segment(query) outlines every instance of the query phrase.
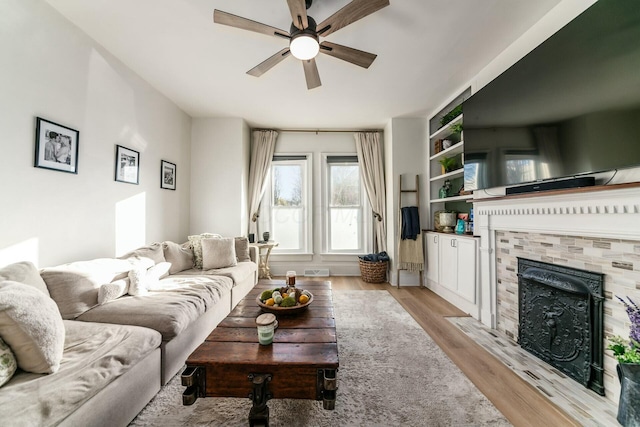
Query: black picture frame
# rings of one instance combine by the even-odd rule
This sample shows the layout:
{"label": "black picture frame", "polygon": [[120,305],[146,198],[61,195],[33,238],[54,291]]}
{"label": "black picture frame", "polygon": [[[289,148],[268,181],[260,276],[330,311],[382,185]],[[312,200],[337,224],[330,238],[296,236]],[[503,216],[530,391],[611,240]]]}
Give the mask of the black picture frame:
{"label": "black picture frame", "polygon": [[140,155],[139,152],[120,145],[116,145],[115,170],[115,181],[139,185]]}
{"label": "black picture frame", "polygon": [[160,187],[163,189],[176,190],[176,186],[177,168],[176,164],[161,159],[161,164]]}
{"label": "black picture frame", "polygon": [[70,173],[74,174],[78,174],[78,163],[79,131],[40,117],[36,117],[35,147],[34,166],[35,167]]}

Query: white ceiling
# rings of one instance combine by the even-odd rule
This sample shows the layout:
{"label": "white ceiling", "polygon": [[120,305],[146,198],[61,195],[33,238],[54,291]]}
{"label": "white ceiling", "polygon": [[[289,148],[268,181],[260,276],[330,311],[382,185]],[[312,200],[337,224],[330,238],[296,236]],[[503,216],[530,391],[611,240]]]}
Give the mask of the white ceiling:
{"label": "white ceiling", "polygon": [[[302,64],[291,56],[258,78],[247,75],[247,71],[287,45],[286,40],[212,23],[213,9],[218,9],[289,31],[291,22],[286,0],[46,0],[52,6],[192,117],[243,117],[251,126],[296,129],[332,129],[383,128],[390,118],[425,116],[464,88],[477,73],[561,0],[391,0],[391,5],[328,36],[326,40],[379,55],[368,70],[326,55],[321,55],[316,59],[323,86],[307,91]],[[350,0],[316,0],[307,13],[320,23]]]}

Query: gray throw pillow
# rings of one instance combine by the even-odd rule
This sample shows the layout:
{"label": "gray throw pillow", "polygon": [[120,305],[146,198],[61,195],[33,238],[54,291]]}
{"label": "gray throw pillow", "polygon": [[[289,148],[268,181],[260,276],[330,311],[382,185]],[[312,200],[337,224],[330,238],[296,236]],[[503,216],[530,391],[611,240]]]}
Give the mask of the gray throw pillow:
{"label": "gray throw pillow", "polygon": [[118,257],[119,259],[138,258],[148,258],[152,260],[154,264],[166,261],[164,255],[163,246],[159,243],[154,243],[147,246],[140,247],[122,256]]}
{"label": "gray throw pillow", "polygon": [[237,265],[237,262],[235,250],[235,238],[211,238],[209,239],[202,239],[201,243],[203,255],[203,269],[208,270],[229,267]]}
{"label": "gray throw pillow", "polygon": [[167,262],[171,263],[171,267],[168,274],[175,274],[182,271],[194,268],[194,258],[193,251],[189,242],[180,245],[174,242],[166,241],[163,244],[164,255]]}
{"label": "gray throw pillow", "polygon": [[42,291],[48,296],[50,295],[49,291],[45,282],[40,275],[38,270],[32,262],[24,261],[8,265],[0,270],[0,280],[14,281],[26,284],[34,287]]}
{"label": "gray throw pillow", "polygon": [[249,242],[247,237],[235,237],[235,244],[236,258],[238,262],[251,261],[249,251]]}

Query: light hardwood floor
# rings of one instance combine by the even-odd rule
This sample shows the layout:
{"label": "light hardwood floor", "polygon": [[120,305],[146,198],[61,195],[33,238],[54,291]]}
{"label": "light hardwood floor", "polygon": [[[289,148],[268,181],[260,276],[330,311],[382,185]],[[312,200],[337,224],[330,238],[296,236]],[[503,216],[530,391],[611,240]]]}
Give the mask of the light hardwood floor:
{"label": "light hardwood floor", "polygon": [[527,383],[521,379],[502,363],[460,331],[445,318],[453,316],[458,317],[467,315],[429,290],[415,286],[397,288],[388,284],[376,284],[366,283],[359,277],[332,276],[328,278],[302,278],[298,280],[330,280],[334,290],[386,290],[403,306],[459,368],[476,386],[504,415],[515,426],[576,426],[580,425],[554,405]]}

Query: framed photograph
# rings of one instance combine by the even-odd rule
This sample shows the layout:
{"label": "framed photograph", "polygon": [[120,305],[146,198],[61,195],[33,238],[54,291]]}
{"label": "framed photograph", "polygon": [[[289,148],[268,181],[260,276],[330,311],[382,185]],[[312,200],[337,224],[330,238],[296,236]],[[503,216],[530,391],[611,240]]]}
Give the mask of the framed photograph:
{"label": "framed photograph", "polygon": [[78,157],[79,131],[67,127],[39,117],[37,117],[36,124],[35,159],[34,166],[36,167],[54,170],[76,174],[78,173]]}
{"label": "framed photograph", "polygon": [[115,181],[116,181],[134,184],[139,184],[139,171],[140,161],[139,152],[116,144],[115,176]]}
{"label": "framed photograph", "polygon": [[163,160],[161,160],[161,188],[163,189],[176,190],[176,164]]}

